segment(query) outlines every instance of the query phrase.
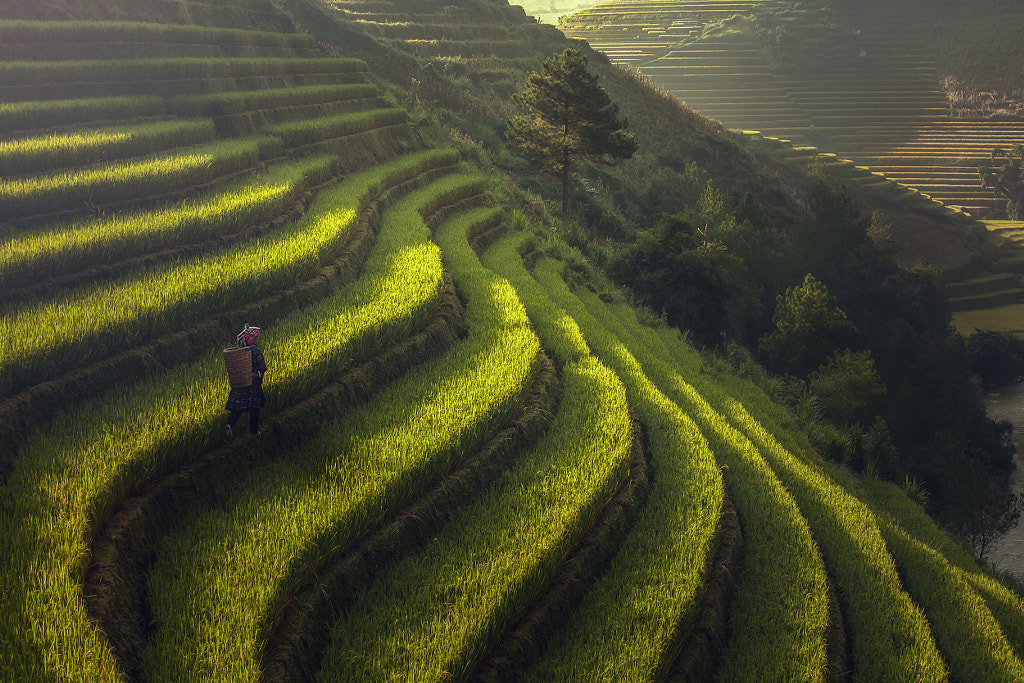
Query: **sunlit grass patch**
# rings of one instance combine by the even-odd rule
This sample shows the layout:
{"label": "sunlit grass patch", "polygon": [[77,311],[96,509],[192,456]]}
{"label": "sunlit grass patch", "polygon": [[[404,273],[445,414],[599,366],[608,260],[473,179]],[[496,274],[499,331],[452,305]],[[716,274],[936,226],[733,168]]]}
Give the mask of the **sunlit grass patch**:
{"label": "sunlit grass patch", "polygon": [[189,241],[237,230],[269,217],[286,206],[303,187],[325,181],[332,173],[337,161],[327,156],[317,156],[295,161],[276,164],[255,175],[179,203],[147,211],[119,213],[109,217],[50,225],[18,233],[5,240],[0,237],[0,284],[37,282],[59,273],[71,272],[84,267],[112,263]]}
{"label": "sunlit grass patch", "polygon": [[553,637],[542,660],[525,675],[525,680],[648,680],[658,672],[666,672],[685,623],[694,615],[717,531],[723,497],[722,480],[706,442],[694,423],[653,385],[629,351],[610,332],[603,328],[568,290],[560,275],[560,264],[544,258],[536,264],[536,278],[555,303],[572,316],[597,356],[616,372],[626,387],[627,397],[647,429],[654,480],[646,504],[602,579],[594,586],[571,616],[568,626]]}
{"label": "sunlit grass patch", "polygon": [[[221,510],[198,515],[163,544],[150,583],[154,614],[160,623],[146,657],[146,670],[175,678],[247,679],[256,674],[259,634],[281,593],[314,571],[319,562],[347,547],[380,518],[424,491],[430,482],[496,430],[518,405],[533,376],[540,347],[513,289],[501,280],[478,278],[452,263],[453,276],[466,299],[470,335],[445,355],[413,370],[366,405],[334,422],[296,452],[260,471],[237,487],[238,492]],[[386,219],[407,222],[417,219],[415,208],[444,189],[444,184],[480,181],[456,177],[413,193],[387,212]],[[187,547],[189,560],[183,564],[180,557]]]}
{"label": "sunlit grass patch", "polygon": [[0,142],[0,175],[7,176],[40,172],[57,168],[76,166],[134,156],[140,156],[167,149],[192,145],[210,141],[216,136],[212,120],[174,120],[90,129],[79,129],[69,132]]}
{"label": "sunlit grass patch", "polygon": [[281,138],[288,147],[312,143],[323,140],[348,135],[378,127],[405,123],[409,117],[408,112],[400,108],[388,108],[309,119],[304,119],[273,125],[264,129],[265,133]]}
{"label": "sunlit grass patch", "polygon": [[241,244],[180,263],[171,263],[109,283],[80,288],[51,300],[34,302],[0,316],[0,391],[6,393],[112,351],[126,348],[181,325],[184,320],[244,302],[290,286],[310,276],[351,228],[358,209],[380,188],[412,177],[426,169],[452,163],[457,153],[446,150],[431,150],[408,155],[349,177],[319,194],[315,203],[302,219],[275,232],[268,239]]}
{"label": "sunlit grass patch", "polygon": [[[15,674],[34,681],[44,677],[49,665],[91,680],[119,680],[105,641],[85,611],[80,587],[92,534],[123,498],[150,478],[175,469],[221,442],[227,382],[220,347],[193,362],[114,390],[54,420],[22,446],[0,501],[0,528],[9,542],[0,574],[12,607],[0,621],[0,660],[13,663]],[[357,284],[266,325],[260,341],[270,364],[265,389],[272,411],[308,398],[355,360],[365,359],[411,329],[419,328],[432,310],[441,287],[442,269],[439,250],[424,240],[385,226]],[[359,186],[381,181],[376,173],[368,173],[334,194],[335,206],[321,204],[317,210],[343,211],[364,199]],[[62,605],[59,619],[52,617],[55,604]]]}
{"label": "sunlit grass patch", "polygon": [[93,166],[0,181],[0,212],[13,219],[74,209],[83,210],[106,203],[133,200],[149,195],[160,195],[176,189],[208,182],[222,176],[254,166],[262,158],[275,156],[281,152],[281,141],[271,137],[257,137],[237,140],[218,141],[156,154],[147,157],[103,163]]}

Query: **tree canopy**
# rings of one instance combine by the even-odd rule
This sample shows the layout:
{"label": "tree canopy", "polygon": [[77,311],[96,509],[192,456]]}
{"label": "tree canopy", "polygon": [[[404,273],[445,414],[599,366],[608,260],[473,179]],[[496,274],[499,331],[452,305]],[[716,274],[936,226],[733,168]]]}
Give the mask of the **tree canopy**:
{"label": "tree canopy", "polygon": [[[979,174],[982,184],[982,188],[993,188],[1008,200],[1007,209],[1007,215],[1012,220],[1021,220],[1024,215],[1024,144],[1017,143],[1008,151],[998,148],[991,153],[991,163],[979,165]],[[995,163],[997,158],[1003,158],[1004,162],[998,167]]]}
{"label": "tree canopy", "polygon": [[638,149],[633,134],[625,132],[628,122],[619,116],[618,107],[597,82],[598,77],[587,72],[587,61],[578,48],[570,48],[545,60],[540,72],[528,72],[523,86],[514,96],[515,101],[525,110],[525,114],[513,117],[508,123],[508,138],[520,154],[543,172],[560,180],[562,185],[562,215],[568,214],[570,180],[575,171],[574,160],[578,157],[594,162],[611,164],[613,158],[629,158]]}
{"label": "tree canopy", "polygon": [[836,298],[830,294],[825,286],[808,273],[801,284],[787,289],[786,293],[777,297],[776,313],[774,319],[776,330],[762,338],[760,346],[762,351],[779,369],[804,377],[817,368],[835,351],[858,345],[858,332],[838,305]]}

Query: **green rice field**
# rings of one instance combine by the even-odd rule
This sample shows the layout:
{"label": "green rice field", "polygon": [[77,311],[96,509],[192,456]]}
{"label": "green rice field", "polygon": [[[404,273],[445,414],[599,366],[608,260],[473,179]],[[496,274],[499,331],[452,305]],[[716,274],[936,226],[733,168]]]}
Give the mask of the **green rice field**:
{"label": "green rice field", "polygon": [[[422,57],[457,82],[509,92],[514,74],[559,38],[510,6],[457,8],[383,0],[335,0],[320,9],[351,42],[320,42],[274,3],[257,0],[154,2],[91,20],[0,19],[0,536],[0,679],[7,681],[639,681],[1024,680],[1024,600],[954,543],[900,487],[841,469],[816,453],[788,410],[643,310],[550,229],[546,209],[433,118],[436,97],[459,97],[425,76],[396,90],[380,74]],[[617,47],[611,58],[638,63],[657,52],[662,66],[697,71],[691,2],[663,23],[664,5],[609,3],[576,17]],[[1008,273],[963,284],[953,300],[960,326],[1024,320]],[[267,369],[260,390],[230,386],[223,353],[246,325],[256,326]],[[265,400],[252,430],[246,416],[227,430],[229,393]],[[709,56],[704,66],[760,79],[751,55]],[[751,2],[703,2],[704,22],[748,10]],[[835,157],[828,162],[898,193],[894,185]],[[762,136],[761,142],[803,159],[815,151]],[[1014,242],[1024,235],[1020,224],[991,223],[989,229]],[[750,37],[735,25],[715,40],[742,43]]]}

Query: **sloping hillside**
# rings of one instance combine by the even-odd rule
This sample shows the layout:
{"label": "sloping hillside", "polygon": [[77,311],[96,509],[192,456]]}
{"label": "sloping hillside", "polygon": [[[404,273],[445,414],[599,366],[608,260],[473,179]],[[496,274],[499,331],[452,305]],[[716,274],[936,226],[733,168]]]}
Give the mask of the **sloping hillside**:
{"label": "sloping hillside", "polygon": [[[402,23],[389,22],[391,3],[292,5],[293,14],[245,2],[153,2],[116,9],[66,3],[40,4],[35,17],[0,19],[5,55],[0,67],[0,242],[0,535],[0,667],[6,680],[477,680],[823,679],[1024,680],[1024,602],[947,539],[897,485],[859,478],[819,457],[790,415],[720,359],[700,355],[673,329],[653,323],[550,230],[550,216],[507,174],[484,165],[469,132],[486,130],[513,74],[565,43],[502,3],[461,8],[403,5]],[[594,61],[629,107],[639,135],[654,138],[668,125],[694,133],[662,147],[666,167],[696,159],[734,184],[772,176],[738,142],[628,75]],[[258,434],[225,430],[227,381],[222,352],[246,324],[258,325],[267,368]],[[794,205],[778,181],[755,190],[767,213],[785,213]],[[222,17],[261,12],[260,25],[226,29]],[[647,156],[619,170],[628,174],[655,163]],[[513,55],[494,55],[507,39],[519,48]]]}
{"label": "sloping hillside", "polygon": [[[997,214],[1006,201],[979,185],[976,167],[996,148],[1024,137],[1024,124],[1015,120],[988,120],[959,102],[964,88],[986,88],[974,74],[982,70],[979,62],[958,63],[945,56],[967,51],[952,25],[964,19],[943,4],[929,12],[920,4],[846,3],[832,7],[782,2],[689,2],[641,4],[610,0],[561,20],[567,35],[586,39],[617,63],[630,64],[698,110],[732,128],[752,129],[838,154],[978,217]],[[983,41],[987,30],[979,24],[967,34]],[[962,84],[960,96],[949,87],[954,82]],[[986,26],[1000,23],[997,13]]]}

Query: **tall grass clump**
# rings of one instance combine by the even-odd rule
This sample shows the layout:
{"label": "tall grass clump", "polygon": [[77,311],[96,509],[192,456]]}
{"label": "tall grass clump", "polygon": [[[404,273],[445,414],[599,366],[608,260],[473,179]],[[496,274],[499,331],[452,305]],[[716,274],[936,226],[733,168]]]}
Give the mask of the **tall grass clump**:
{"label": "tall grass clump", "polygon": [[591,352],[577,323],[566,311],[555,303],[548,294],[523,266],[519,254],[523,244],[532,238],[517,232],[512,232],[502,237],[485,252],[481,259],[484,265],[513,284],[524,303],[546,350],[559,366],[588,357]]}
{"label": "tall grass clump", "polygon": [[[176,679],[249,680],[258,674],[258,651],[266,624],[277,603],[327,561],[348,547],[382,518],[422,494],[433,481],[498,430],[520,404],[535,373],[540,348],[522,306],[507,282],[469,282],[452,268],[456,283],[467,302],[466,318],[471,333],[444,356],[417,367],[365,405],[338,419],[292,454],[257,471],[236,486],[220,509],[198,514],[161,545],[149,584],[153,613],[158,625],[145,659],[148,674]],[[389,211],[386,219],[409,223],[409,229],[427,230],[414,209],[440,188],[433,186],[412,194]]]}
{"label": "tall grass clump", "polygon": [[169,263],[115,282],[75,290],[52,300],[33,303],[0,315],[0,392],[7,393],[47,378],[81,363],[124,349],[214,311],[223,310],[288,287],[309,277],[335,249],[352,227],[358,210],[380,189],[412,178],[425,170],[453,163],[458,154],[450,150],[428,150],[399,158],[347,178],[329,192],[322,192],[313,208],[301,220],[277,231],[268,240],[245,243],[180,263]]}
{"label": "tall grass clump", "polygon": [[423,552],[387,569],[334,626],[331,644],[324,656],[318,680],[437,680],[447,674],[461,680],[514,616],[543,587],[582,530],[586,529],[611,493],[628,464],[630,440],[628,409],[621,384],[612,372],[592,358],[570,364],[563,369],[564,390],[562,404],[546,437],[438,535]]}
{"label": "tall grass clump", "polygon": [[271,217],[285,208],[304,188],[326,181],[334,172],[338,162],[331,156],[315,156],[296,161],[275,164],[253,176],[172,205],[147,211],[119,213],[112,216],[50,225],[20,232],[6,239],[0,238],[0,284],[7,285],[41,281],[54,275],[73,272],[86,267],[108,264],[151,253],[181,244],[236,231]]}
{"label": "tall grass clump", "polygon": [[222,176],[255,166],[261,158],[277,156],[282,150],[280,140],[269,136],[219,141],[152,155],[147,157],[102,163],[94,166],[0,181],[0,213],[12,218],[21,218],[70,210],[83,210],[106,203],[134,200],[212,181]]}
{"label": "tall grass clump", "polygon": [[[910,498],[904,489],[891,482],[872,477],[856,479],[828,463],[828,472],[838,482],[871,507],[884,521],[883,531],[897,564],[910,565],[901,558],[898,545],[910,550],[946,574],[952,574],[952,578],[936,581],[936,586],[946,582],[966,582],[982,598],[997,621],[1003,634],[1019,659],[1024,655],[1024,603],[1020,596],[983,571],[970,553],[951,539],[934,521],[919,504]],[[969,593],[964,603],[970,605],[974,599]],[[998,652],[1000,648],[989,645],[990,652]],[[894,534],[900,535],[896,543],[890,537]],[[922,600],[918,601],[928,612],[928,608]],[[972,623],[970,618],[964,618],[963,623]],[[935,624],[935,619],[929,614],[930,623]],[[938,641],[944,652],[946,648]]]}
{"label": "tall grass clump", "polygon": [[212,120],[184,120],[114,126],[12,140],[0,141],[0,175],[19,175],[134,156],[141,156],[176,147],[184,147],[210,141],[215,137],[215,128]]}
{"label": "tall grass clump", "polygon": [[899,568],[906,589],[926,614],[937,644],[949,667],[950,677],[954,680],[1024,680],[1024,666],[1005,637],[998,622],[980,595],[976,592],[963,572],[950,564],[935,550],[916,540],[887,520],[879,520],[887,544]]}
{"label": "tall grass clump", "polygon": [[[119,503],[147,481],[178,468],[221,442],[227,386],[220,347],[193,362],[116,389],[55,419],[22,447],[0,497],[0,531],[6,539],[0,571],[7,608],[0,615],[0,660],[17,679],[43,680],[51,673],[63,680],[120,680],[105,640],[85,611],[80,583],[89,560],[89,541]],[[442,286],[440,250],[425,240],[422,232],[403,230],[400,223],[386,222],[357,284],[266,325],[261,340],[270,368],[264,385],[271,411],[277,412],[312,396],[346,368],[377,353],[412,329],[420,328],[434,308]],[[344,217],[380,176],[365,173],[318,197],[314,210]]]}

